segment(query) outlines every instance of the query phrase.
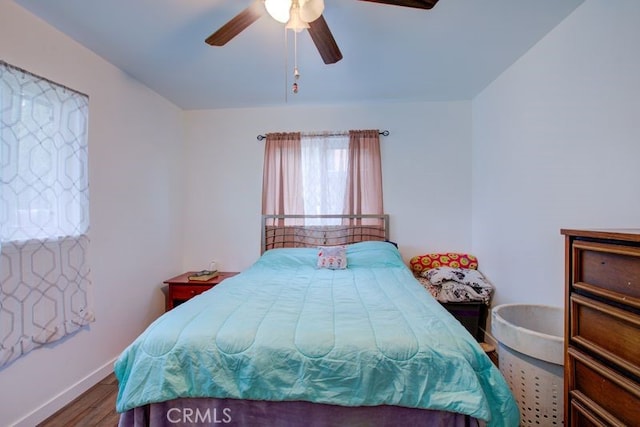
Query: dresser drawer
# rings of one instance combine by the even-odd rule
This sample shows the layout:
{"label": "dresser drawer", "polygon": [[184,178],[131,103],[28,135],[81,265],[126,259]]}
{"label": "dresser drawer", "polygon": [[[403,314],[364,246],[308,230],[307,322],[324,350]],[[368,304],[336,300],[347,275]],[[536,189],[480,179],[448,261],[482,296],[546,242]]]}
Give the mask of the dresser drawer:
{"label": "dresser drawer", "polygon": [[573,287],[580,289],[624,303],[640,309],[640,248],[635,247],[583,241],[573,241]]}
{"label": "dresser drawer", "polygon": [[601,364],[595,359],[574,348],[568,348],[569,362],[568,388],[571,399],[575,399],[581,402],[589,402],[590,411],[600,414],[602,418],[617,420],[628,425],[636,425],[640,417],[640,385],[630,380]]}
{"label": "dresser drawer", "polygon": [[573,294],[571,298],[571,308],[570,337],[572,342],[611,362],[634,375],[640,378],[640,317],[630,312],[595,300],[584,296]]}
{"label": "dresser drawer", "polygon": [[570,408],[571,418],[571,427],[623,427],[625,424],[612,417],[607,413],[598,412],[598,407],[593,402],[580,400],[581,395],[575,395],[571,397]]}

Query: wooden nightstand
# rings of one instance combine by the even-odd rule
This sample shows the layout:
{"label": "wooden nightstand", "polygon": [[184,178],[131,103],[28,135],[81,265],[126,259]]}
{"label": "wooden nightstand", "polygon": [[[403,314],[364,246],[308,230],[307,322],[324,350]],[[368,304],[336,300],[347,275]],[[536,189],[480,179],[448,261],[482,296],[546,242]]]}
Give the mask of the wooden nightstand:
{"label": "wooden nightstand", "polygon": [[484,342],[484,333],[481,328],[485,327],[488,310],[487,305],[481,302],[455,302],[451,303],[439,303],[463,325],[478,342]]}
{"label": "wooden nightstand", "polygon": [[237,275],[237,272],[220,272],[218,276],[213,278],[206,282],[194,281],[189,281],[187,277],[195,272],[190,271],[167,280],[164,283],[168,285],[165,302],[165,311],[169,311],[176,306],[213,287],[227,278]]}

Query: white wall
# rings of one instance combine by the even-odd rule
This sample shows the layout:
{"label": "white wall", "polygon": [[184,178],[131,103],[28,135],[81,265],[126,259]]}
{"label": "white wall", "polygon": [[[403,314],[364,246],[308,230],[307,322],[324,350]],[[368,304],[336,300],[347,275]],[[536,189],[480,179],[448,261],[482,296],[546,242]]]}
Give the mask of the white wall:
{"label": "white wall", "polygon": [[260,248],[260,220],[264,143],[256,141],[256,135],[279,131],[310,131],[364,129],[387,129],[391,134],[381,140],[385,212],[390,214],[391,239],[399,242],[401,251],[406,258],[432,250],[469,250],[471,246],[471,145],[471,102],[441,102],[437,103],[391,103],[375,105],[296,107],[191,111],[186,113],[186,163],[188,167],[186,189],[187,204],[184,257],[184,269],[205,269],[212,258],[218,259],[222,270],[242,270],[258,259]]}
{"label": "white wall", "polygon": [[640,3],[636,0],[588,0],[486,89],[473,102],[473,251],[480,257],[483,269],[498,288],[494,303],[524,302],[563,306],[564,248],[560,228],[610,227],[640,227],[640,48]]}
{"label": "white wall", "polygon": [[[97,321],[88,329],[54,346],[37,350],[0,371],[0,426],[25,417],[23,425],[34,424],[110,369],[113,358],[162,310],[161,281],[186,269],[205,268],[213,257],[227,270],[241,270],[253,263],[259,254],[260,214],[263,144],[256,141],[256,135],[276,131],[311,131],[373,128],[388,129],[392,135],[382,139],[385,209],[391,216],[391,238],[399,242],[405,259],[430,250],[470,250],[480,257],[481,268],[497,286],[496,302],[530,302],[563,305],[563,242],[558,230],[563,227],[637,227],[640,210],[640,127],[634,125],[640,115],[640,27],[640,3],[635,0],[588,0],[472,102],[413,103],[192,111],[184,113],[98,57],[7,0],[0,0],[0,59],[90,94],[90,173],[92,229],[92,259]],[[48,404],[59,392],[61,398]]]}
{"label": "white wall", "polygon": [[141,85],[114,67],[8,0],[0,0],[0,59],[85,93],[90,97],[89,130],[89,164],[91,231],[90,255],[94,293],[96,322],[68,339],[32,352],[0,370],[0,425],[8,425],[21,420],[20,425],[32,426],[111,372],[113,360],[147,324],[163,311],[162,280],[180,272],[180,247],[182,240],[183,137],[182,112],[173,105]]}

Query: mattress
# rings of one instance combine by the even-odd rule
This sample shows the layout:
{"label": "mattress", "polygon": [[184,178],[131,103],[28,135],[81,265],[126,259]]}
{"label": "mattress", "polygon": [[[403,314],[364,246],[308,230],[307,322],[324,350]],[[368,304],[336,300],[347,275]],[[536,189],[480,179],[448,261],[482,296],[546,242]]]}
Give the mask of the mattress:
{"label": "mattress", "polygon": [[360,242],[347,247],[347,268],[336,270],[317,268],[317,248],[275,249],[265,252],[252,267],[161,316],[119,356],[114,369],[119,382],[117,410],[122,412],[149,404],[181,398],[215,398],[278,402],[310,402],[348,407],[393,406],[454,412],[485,420],[491,426],[518,425],[518,409],[509,388],[500,373],[465,328],[434,300],[416,280],[393,245],[385,242]]}

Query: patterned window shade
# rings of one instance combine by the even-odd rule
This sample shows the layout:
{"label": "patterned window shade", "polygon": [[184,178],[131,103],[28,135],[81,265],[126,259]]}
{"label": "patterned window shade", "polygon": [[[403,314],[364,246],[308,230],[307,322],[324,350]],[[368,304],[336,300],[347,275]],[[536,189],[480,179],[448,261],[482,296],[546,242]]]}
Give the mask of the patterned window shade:
{"label": "patterned window shade", "polygon": [[0,61],[0,367],[35,348],[68,335],[94,320],[87,254],[88,249],[89,211],[87,133],[88,119],[88,97]]}

